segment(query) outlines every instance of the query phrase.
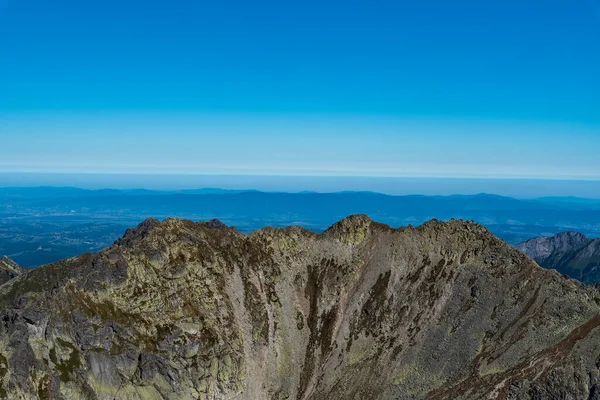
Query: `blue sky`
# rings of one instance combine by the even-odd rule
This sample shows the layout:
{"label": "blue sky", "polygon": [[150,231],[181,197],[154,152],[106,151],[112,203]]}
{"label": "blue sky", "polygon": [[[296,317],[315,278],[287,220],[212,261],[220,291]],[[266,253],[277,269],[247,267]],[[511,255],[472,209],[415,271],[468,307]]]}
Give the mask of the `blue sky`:
{"label": "blue sky", "polygon": [[600,6],[599,0],[543,1],[532,0],[446,1],[220,1],[78,1],[0,0],[0,171],[236,174],[499,177],[600,179],[597,157],[600,143]]}

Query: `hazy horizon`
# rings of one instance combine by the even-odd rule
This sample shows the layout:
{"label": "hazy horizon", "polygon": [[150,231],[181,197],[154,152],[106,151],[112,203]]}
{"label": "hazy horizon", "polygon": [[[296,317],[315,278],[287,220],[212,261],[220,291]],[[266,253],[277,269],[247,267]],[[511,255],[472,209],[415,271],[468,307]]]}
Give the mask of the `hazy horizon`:
{"label": "hazy horizon", "polygon": [[214,188],[229,190],[256,190],[268,192],[294,192],[311,191],[324,193],[346,191],[367,191],[393,195],[470,195],[484,193],[520,198],[533,198],[549,196],[569,196],[596,199],[600,199],[600,181],[594,180],[507,179],[458,178],[432,177],[371,177],[349,176],[222,175],[130,174],[120,174],[16,173],[8,173],[0,172],[0,187],[66,186],[87,189],[122,189],[175,190]]}

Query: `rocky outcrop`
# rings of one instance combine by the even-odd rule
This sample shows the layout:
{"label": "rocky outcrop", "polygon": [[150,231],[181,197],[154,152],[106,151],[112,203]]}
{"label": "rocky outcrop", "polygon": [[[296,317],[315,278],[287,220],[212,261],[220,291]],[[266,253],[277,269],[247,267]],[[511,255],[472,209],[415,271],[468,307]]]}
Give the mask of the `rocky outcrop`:
{"label": "rocky outcrop", "polygon": [[555,269],[564,274],[588,284],[593,284],[600,281],[600,239],[593,240],[577,232],[566,232],[550,237],[545,237],[535,238],[515,246],[515,248],[522,252],[542,266],[551,269]]}
{"label": "rocky outcrop", "polygon": [[554,236],[548,237],[538,237],[519,244],[515,246],[516,249],[522,252],[537,262],[542,263],[556,253],[566,253],[578,249],[592,241],[586,236],[577,232],[563,232]]}
{"label": "rocky outcrop", "polygon": [[230,228],[176,219],[147,221],[99,254],[86,254],[33,270],[0,287],[0,396],[9,398],[160,399],[521,399],[594,398],[600,386],[598,359],[600,352],[600,296],[596,290],[540,267],[478,225],[465,221],[429,222],[417,228],[392,229],[359,215],[344,219],[320,235],[294,226],[286,229],[265,228],[246,236]]}
{"label": "rocky outcrop", "polygon": [[5,256],[0,259],[0,285],[5,283],[23,273],[27,270],[20,266],[8,257]]}

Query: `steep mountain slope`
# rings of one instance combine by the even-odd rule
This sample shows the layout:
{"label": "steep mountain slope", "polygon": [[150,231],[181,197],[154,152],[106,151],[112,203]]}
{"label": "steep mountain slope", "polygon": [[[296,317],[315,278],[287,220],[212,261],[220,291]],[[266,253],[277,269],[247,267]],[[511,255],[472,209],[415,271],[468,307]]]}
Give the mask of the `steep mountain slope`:
{"label": "steep mountain slope", "polygon": [[542,263],[550,257],[557,253],[564,253],[578,249],[592,241],[586,236],[577,232],[563,232],[550,237],[538,237],[519,244],[515,246],[516,249],[524,253],[529,257],[539,263]]}
{"label": "steep mountain slope", "polygon": [[23,273],[26,272],[27,269],[21,267],[9,258],[5,256],[0,259],[0,285],[5,283]]}
{"label": "steep mountain slope", "polygon": [[562,273],[586,283],[591,284],[596,283],[600,281],[600,239],[592,240],[579,233],[573,232],[566,232],[550,237],[545,237],[535,238],[514,247],[522,252],[545,268],[555,269]]}
{"label": "steep mountain slope", "polygon": [[540,267],[478,225],[461,221],[442,222],[432,221],[417,228],[392,229],[357,214],[339,222],[320,235],[298,228],[262,229],[247,236],[216,222],[198,223],[182,220],[147,220],[103,252],[84,255],[30,271],[0,287],[0,394],[8,398],[163,399],[487,399],[597,399],[600,394],[600,373],[597,360],[600,350],[600,297],[595,290]]}

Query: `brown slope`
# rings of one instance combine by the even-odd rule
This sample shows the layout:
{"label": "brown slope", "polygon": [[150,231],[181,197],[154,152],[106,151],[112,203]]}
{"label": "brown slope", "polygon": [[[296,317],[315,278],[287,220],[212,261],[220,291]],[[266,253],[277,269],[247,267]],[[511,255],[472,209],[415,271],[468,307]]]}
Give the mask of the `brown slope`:
{"label": "brown slope", "polygon": [[104,251],[41,267],[0,287],[1,320],[0,351],[8,367],[0,370],[0,392],[12,397],[127,399],[167,398],[272,399],[336,399],[485,398],[494,394],[499,398],[589,398],[599,381],[596,359],[600,351],[598,294],[591,289],[541,268],[478,225],[463,221],[431,222],[417,228],[392,229],[361,216],[351,216],[320,235],[299,228],[263,229],[247,236],[215,223],[209,224],[171,219],[163,222],[149,220]]}

